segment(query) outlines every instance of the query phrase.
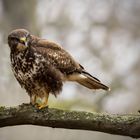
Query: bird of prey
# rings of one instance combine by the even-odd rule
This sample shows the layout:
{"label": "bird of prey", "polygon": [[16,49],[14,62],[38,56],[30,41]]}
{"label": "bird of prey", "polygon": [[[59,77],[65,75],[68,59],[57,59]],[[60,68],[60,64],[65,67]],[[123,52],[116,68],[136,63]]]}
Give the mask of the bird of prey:
{"label": "bird of prey", "polygon": [[31,35],[28,30],[22,29],[16,29],[11,32],[8,36],[8,42],[10,49],[10,55],[12,70],[14,74],[14,75],[19,83],[27,92],[30,97],[30,103],[35,106],[36,106],[40,109],[46,107],[48,104],[48,98],[50,93],[51,93],[56,96],[61,92],[63,84],[66,81],[73,81],[78,83],[90,89],[98,89],[109,90],[109,87],[108,87],[102,83],[101,82],[101,81],[94,77],[85,70],[83,66],[78,63],[70,54],[59,45],[54,42]]}

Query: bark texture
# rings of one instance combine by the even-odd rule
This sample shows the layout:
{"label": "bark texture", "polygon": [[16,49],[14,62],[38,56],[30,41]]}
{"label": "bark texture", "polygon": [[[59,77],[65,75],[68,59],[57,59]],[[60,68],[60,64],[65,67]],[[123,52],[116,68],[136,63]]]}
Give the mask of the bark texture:
{"label": "bark texture", "polygon": [[97,131],[107,133],[119,135],[128,136],[135,138],[140,138],[140,114],[115,115],[96,113],[83,112],[73,111],[62,110],[51,108],[46,108],[41,110],[37,110],[36,108],[31,105],[27,105],[25,104],[20,106],[7,108],[4,107],[0,107],[0,127],[12,126],[17,125],[25,125],[29,124],[33,125],[46,126],[56,128],[76,129],[83,130]]}

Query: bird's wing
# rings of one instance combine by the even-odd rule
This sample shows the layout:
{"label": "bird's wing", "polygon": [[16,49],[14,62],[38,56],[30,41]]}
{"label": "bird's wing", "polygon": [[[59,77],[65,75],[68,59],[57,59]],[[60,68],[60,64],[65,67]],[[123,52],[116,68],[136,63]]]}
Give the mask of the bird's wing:
{"label": "bird's wing", "polygon": [[61,71],[62,73],[66,75],[66,80],[71,81],[75,81],[84,86],[90,89],[100,89],[109,90],[109,89],[106,85],[102,84],[100,80],[94,77],[90,74],[84,70],[84,69],[80,64],[75,61],[71,55],[60,46],[53,42],[52,42],[45,40],[40,39],[36,45],[35,47],[36,51],[40,53],[45,56],[49,63],[57,69]]}
{"label": "bird's wing", "polygon": [[65,74],[69,74],[77,72],[81,72],[83,68],[82,68],[80,64],[75,61],[71,55],[60,46],[57,44],[53,42],[41,39],[38,42],[38,43],[35,48],[37,52],[38,52],[44,55],[48,60],[48,62],[56,68],[60,70],[61,72]]}

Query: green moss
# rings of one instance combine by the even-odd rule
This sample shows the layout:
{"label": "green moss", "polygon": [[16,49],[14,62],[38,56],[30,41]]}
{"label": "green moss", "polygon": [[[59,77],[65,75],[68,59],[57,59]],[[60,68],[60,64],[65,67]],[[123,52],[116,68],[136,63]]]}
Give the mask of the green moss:
{"label": "green moss", "polygon": [[0,112],[4,111],[6,108],[7,107],[1,106],[0,107]]}

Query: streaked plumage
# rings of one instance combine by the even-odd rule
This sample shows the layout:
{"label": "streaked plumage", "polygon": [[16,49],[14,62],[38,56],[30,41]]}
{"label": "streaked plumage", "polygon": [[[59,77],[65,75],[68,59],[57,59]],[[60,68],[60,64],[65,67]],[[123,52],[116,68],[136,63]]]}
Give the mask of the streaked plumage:
{"label": "streaked plumage", "polygon": [[38,105],[40,109],[41,108],[47,106],[48,98],[50,92],[56,96],[61,92],[64,80],[65,81],[74,81],[90,89],[101,89],[108,90],[109,88],[103,84],[96,78],[89,74],[80,64],[76,62],[72,56],[60,46],[57,44],[53,42],[43,39],[37,37],[30,34],[27,30],[23,29],[18,29],[11,32],[8,37],[8,43],[10,47],[11,52],[10,54],[12,69],[15,76],[19,83],[20,83],[21,87],[25,88],[30,97],[31,103],[34,105]]}

